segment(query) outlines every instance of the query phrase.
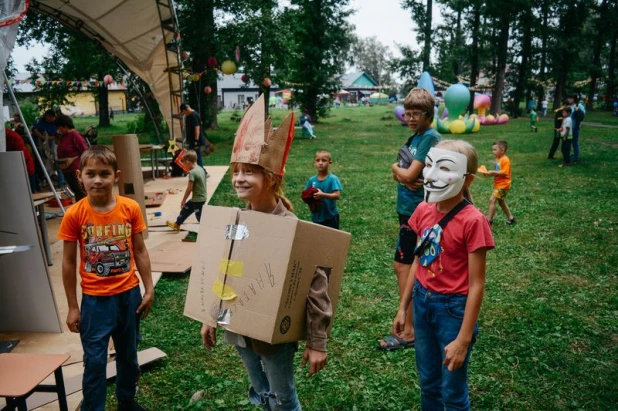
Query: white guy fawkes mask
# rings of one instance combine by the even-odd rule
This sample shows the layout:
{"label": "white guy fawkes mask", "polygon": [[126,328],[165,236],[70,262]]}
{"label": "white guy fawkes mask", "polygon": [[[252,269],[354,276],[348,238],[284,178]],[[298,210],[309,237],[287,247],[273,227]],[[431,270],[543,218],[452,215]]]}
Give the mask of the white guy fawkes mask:
{"label": "white guy fawkes mask", "polygon": [[425,195],[425,201],[429,203],[435,203],[449,199],[455,196],[462,190],[467,172],[467,157],[460,153],[435,147],[430,149],[426,157],[426,164],[423,170]]}

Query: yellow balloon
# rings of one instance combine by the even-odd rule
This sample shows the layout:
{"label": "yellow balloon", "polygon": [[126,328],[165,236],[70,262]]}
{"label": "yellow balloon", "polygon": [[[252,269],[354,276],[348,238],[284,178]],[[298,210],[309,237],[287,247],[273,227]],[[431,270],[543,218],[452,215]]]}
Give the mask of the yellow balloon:
{"label": "yellow balloon", "polygon": [[224,74],[229,75],[230,75],[234,74],[237,70],[236,64],[232,61],[231,60],[227,60],[223,62],[221,66],[221,70]]}
{"label": "yellow balloon", "polygon": [[465,123],[461,120],[454,120],[450,125],[450,129],[451,133],[456,134],[462,134],[466,131],[466,127]]}
{"label": "yellow balloon", "polygon": [[475,121],[475,124],[472,129],[472,132],[478,132],[480,130],[481,124],[479,120],[477,118]]}
{"label": "yellow balloon", "polygon": [[471,118],[477,118],[477,114],[472,114],[468,117]]}

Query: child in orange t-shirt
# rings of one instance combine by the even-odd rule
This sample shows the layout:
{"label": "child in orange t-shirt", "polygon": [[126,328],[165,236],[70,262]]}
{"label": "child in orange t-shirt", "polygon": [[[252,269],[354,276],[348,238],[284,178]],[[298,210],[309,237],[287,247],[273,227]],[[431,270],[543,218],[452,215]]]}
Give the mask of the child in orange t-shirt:
{"label": "child in orange t-shirt", "polygon": [[506,225],[511,225],[516,222],[515,218],[511,212],[505,200],[508,193],[511,187],[511,165],[510,160],[506,155],[508,146],[506,141],[495,141],[492,146],[492,152],[496,158],[494,165],[494,170],[488,171],[484,176],[494,176],[493,192],[490,200],[488,218],[490,225],[492,224],[496,208],[497,201],[507,217]]}
{"label": "child in orange t-shirt", "polygon": [[[134,200],[112,194],[112,188],[119,176],[116,159],[112,151],[102,146],[93,146],[81,156],[77,175],[88,196],[68,209],[60,227],[58,238],[64,240],[62,274],[69,310],[66,322],[70,332],[79,332],[84,353],[83,400],[82,409],[104,409],[106,398],[106,372],[109,337],[113,339],[116,352],[116,393],[120,409],[141,410],[135,401],[136,387],[140,371],[137,359],[137,345],[140,319],[147,316],[154,300],[154,287],[152,282],[150,261],[142,233],[146,228],[139,206]],[[77,303],[76,280],[76,270],[80,273],[82,294],[81,311]],[[144,283],[145,293],[141,296],[138,279],[135,270],[136,266]],[[80,250],[79,267],[75,267],[78,245]]]}

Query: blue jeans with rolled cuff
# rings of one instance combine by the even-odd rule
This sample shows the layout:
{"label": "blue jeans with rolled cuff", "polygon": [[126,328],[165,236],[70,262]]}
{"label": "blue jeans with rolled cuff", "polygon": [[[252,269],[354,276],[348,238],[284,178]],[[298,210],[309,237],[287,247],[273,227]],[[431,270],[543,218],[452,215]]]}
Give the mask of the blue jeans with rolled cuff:
{"label": "blue jeans with rolled cuff", "polygon": [[83,400],[81,409],[89,411],[104,411],[105,407],[107,384],[106,374],[109,339],[113,338],[116,354],[116,395],[119,400],[133,400],[136,393],[136,388],[140,372],[137,356],[137,346],[140,339],[139,328],[140,319],[136,312],[142,300],[139,285],[129,290],[113,296],[97,296],[83,295],[81,305],[80,336],[84,353]]}
{"label": "blue jeans with rolled cuff", "polygon": [[414,312],[415,349],[417,367],[421,388],[421,409],[425,411],[444,410],[470,410],[470,405],[468,391],[468,375],[467,370],[471,352],[478,333],[478,325],[475,326],[472,342],[470,343],[465,361],[460,368],[451,372],[443,364],[445,356],[445,347],[456,339],[462,325],[467,296],[459,294],[442,294],[426,289],[417,281],[414,287],[413,298]]}
{"label": "blue jeans with rolled cuff", "polygon": [[252,404],[261,405],[266,411],[297,411],[301,410],[294,382],[294,355],[297,349],[297,343],[284,343],[274,354],[264,355],[259,355],[250,348],[235,345],[247,371],[251,384],[249,391],[249,399]]}

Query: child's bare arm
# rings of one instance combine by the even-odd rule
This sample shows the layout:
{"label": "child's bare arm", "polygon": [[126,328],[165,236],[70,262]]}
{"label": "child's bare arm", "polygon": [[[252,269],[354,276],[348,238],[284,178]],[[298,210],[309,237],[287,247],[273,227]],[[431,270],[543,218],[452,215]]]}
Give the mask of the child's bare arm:
{"label": "child's bare arm", "polygon": [[66,322],[68,327],[71,332],[79,332],[80,313],[78,304],[76,287],[77,281],[76,259],[77,255],[77,243],[72,241],[66,241],[65,239],[63,247],[62,277],[69,310]]}
{"label": "child's bare arm", "polygon": [[338,190],[334,191],[331,193],[326,193],[319,189],[317,190],[319,191],[314,194],[314,198],[319,199],[326,198],[324,199],[339,200],[340,198],[340,191]]}
{"label": "child's bare arm", "polygon": [[402,184],[411,184],[415,182],[419,178],[423,179],[422,172],[425,165],[423,162],[417,160],[413,160],[411,165],[406,169],[399,167],[398,163],[393,163],[392,168],[393,178],[398,182]]}
{"label": "child's bare arm", "polygon": [[181,202],[181,207],[185,207],[184,206],[189,196],[192,192],[194,186],[194,182],[189,180],[186,188],[185,193]]}
{"label": "child's bare arm", "polygon": [[463,363],[467,354],[468,348],[472,340],[475,325],[478,319],[479,314],[484,293],[486,266],[486,248],[481,248],[469,254],[468,260],[469,274],[469,290],[465,308],[463,321],[458,335],[456,339],[445,347],[445,359],[443,364],[448,367],[449,371],[453,371],[459,368]]}
{"label": "child's bare arm", "polygon": [[413,288],[415,279],[415,273],[417,269],[419,262],[418,256],[417,258],[416,256],[410,269],[410,273],[407,279],[403,294],[400,300],[400,305],[394,321],[392,331],[393,335],[400,336],[404,329],[404,326],[407,313],[407,310],[410,306],[412,299]]}
{"label": "child's bare arm", "polygon": [[135,258],[135,263],[143,283],[145,291],[140,305],[137,310],[137,313],[141,313],[141,318],[145,318],[149,313],[154,300],[154,288],[151,271],[151,265],[148,251],[145,244],[142,232],[132,234],[133,249]]}

